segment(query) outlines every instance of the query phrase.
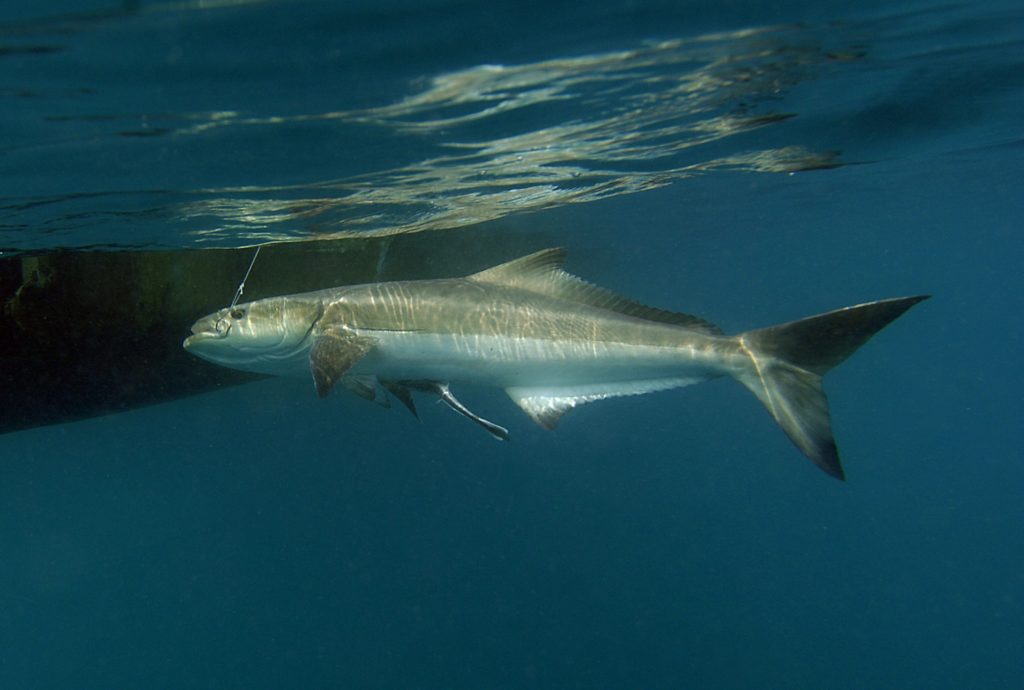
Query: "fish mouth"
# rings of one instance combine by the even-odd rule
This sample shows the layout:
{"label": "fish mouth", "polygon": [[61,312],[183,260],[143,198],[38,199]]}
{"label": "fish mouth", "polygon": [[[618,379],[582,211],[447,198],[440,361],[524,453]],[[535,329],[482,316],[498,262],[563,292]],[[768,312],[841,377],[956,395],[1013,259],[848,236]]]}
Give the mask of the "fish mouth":
{"label": "fish mouth", "polygon": [[282,341],[276,341],[269,343],[261,343],[257,341],[244,341],[226,345],[226,349],[218,344],[218,341],[227,341],[230,329],[218,330],[212,330],[197,324],[193,329],[193,333],[185,338],[182,344],[184,349],[204,357],[217,353],[222,357],[226,357],[230,359],[254,357],[263,357],[273,359],[289,357],[294,348]]}
{"label": "fish mouth", "polygon": [[190,328],[191,334],[183,342],[183,347],[187,350],[191,347],[197,344],[214,340],[219,340],[225,338],[231,330],[230,323],[216,315],[210,315],[195,322]]}
{"label": "fish mouth", "polygon": [[227,330],[222,331],[208,328],[201,321],[191,327],[192,334],[186,337],[182,344],[186,350],[197,344],[214,340],[221,340],[227,336]]}
{"label": "fish mouth", "polygon": [[182,343],[184,349],[188,350],[198,343],[214,339],[218,339],[223,336],[218,335],[220,334],[205,332],[200,332],[187,336]]}

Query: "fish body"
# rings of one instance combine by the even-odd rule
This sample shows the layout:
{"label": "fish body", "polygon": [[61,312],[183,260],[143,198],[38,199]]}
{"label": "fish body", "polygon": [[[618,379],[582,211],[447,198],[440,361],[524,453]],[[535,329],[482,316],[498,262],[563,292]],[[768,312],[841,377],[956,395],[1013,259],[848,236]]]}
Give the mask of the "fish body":
{"label": "fish body", "polygon": [[449,385],[467,383],[501,387],[539,425],[552,429],[567,410],[581,404],[607,398],[676,388],[723,376],[734,377],[755,393],[802,451],[830,475],[843,477],[819,380],[824,373],[923,297],[884,300],[777,327],[731,336],[699,317],[651,308],[585,282],[563,271],[564,251],[552,248],[462,278],[366,284],[265,299],[224,309],[197,321],[183,346],[192,353],[227,367],[280,376],[311,376],[321,397],[339,382],[362,397],[382,403],[388,391],[415,412],[410,391],[430,392],[501,439],[508,431],[471,413],[450,393]]}

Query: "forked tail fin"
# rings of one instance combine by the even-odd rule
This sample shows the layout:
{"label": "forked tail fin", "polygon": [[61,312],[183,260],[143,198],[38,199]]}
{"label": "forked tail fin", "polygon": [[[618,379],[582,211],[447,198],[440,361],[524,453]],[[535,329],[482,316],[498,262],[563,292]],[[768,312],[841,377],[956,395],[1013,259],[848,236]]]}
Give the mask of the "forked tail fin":
{"label": "forked tail fin", "polygon": [[879,331],[927,296],[917,296],[883,300],[845,308],[789,323],[747,332],[737,336],[740,346],[753,362],[752,372],[739,378],[760,400],[800,450],[825,472],[842,480],[844,476],[831,428],[827,400],[822,387],[822,377],[831,369],[841,363]]}

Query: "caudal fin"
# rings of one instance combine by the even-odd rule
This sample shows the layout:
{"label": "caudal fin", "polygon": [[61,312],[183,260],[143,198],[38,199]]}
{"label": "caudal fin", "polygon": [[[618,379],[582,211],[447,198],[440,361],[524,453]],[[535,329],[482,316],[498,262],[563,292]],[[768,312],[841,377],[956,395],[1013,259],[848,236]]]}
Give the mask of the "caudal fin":
{"label": "caudal fin", "polygon": [[883,300],[845,308],[789,323],[751,331],[737,336],[740,346],[753,362],[751,374],[739,378],[760,400],[800,450],[825,472],[839,479],[845,478],[831,428],[827,400],[822,387],[822,377],[831,369],[841,363],[879,331],[927,296],[917,296]]}

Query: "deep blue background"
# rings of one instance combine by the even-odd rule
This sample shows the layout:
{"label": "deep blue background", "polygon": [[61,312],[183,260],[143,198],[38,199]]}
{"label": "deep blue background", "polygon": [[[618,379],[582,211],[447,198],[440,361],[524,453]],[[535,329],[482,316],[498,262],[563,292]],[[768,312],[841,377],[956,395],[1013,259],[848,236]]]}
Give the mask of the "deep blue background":
{"label": "deep blue background", "polygon": [[[866,41],[877,62],[789,93],[785,107],[808,115],[788,135],[812,147],[840,147],[855,166],[789,175],[725,174],[694,179],[661,190],[509,219],[500,229],[561,228],[573,272],[658,306],[701,313],[731,332],[881,297],[933,293],[826,380],[849,482],[834,482],[804,460],[745,389],[729,382],[587,406],[569,414],[555,434],[538,429],[498,392],[466,389],[462,396],[475,410],[510,427],[514,440],[500,445],[443,408],[422,404],[423,423],[342,395],[319,402],[306,382],[271,381],[107,418],[0,437],[0,688],[150,687],[245,688],[271,687],[438,688],[604,687],[1015,688],[1021,683],[1024,634],[1024,471],[1020,449],[1022,266],[1021,30],[1011,2],[983,10],[925,16],[914,43]],[[422,73],[491,61],[538,59],[610,46],[617,28],[579,21],[577,48],[557,40],[572,13],[554,5],[551,24],[505,9],[499,31],[481,10],[444,4],[467,43],[445,44],[422,28],[431,13],[380,5],[369,23],[394,36],[431,36]],[[712,13],[705,5],[660,21],[676,34],[773,22],[847,18],[862,4],[820,6],[732,3]],[[324,10],[301,3],[256,5],[238,11],[269,35],[280,17]],[[625,43],[657,29],[659,13],[640,5],[620,27]],[[187,43],[195,27],[168,11],[161,37]],[[365,85],[368,101],[404,83]],[[412,72],[399,55],[378,70]],[[256,70],[253,79],[288,80]]]}

